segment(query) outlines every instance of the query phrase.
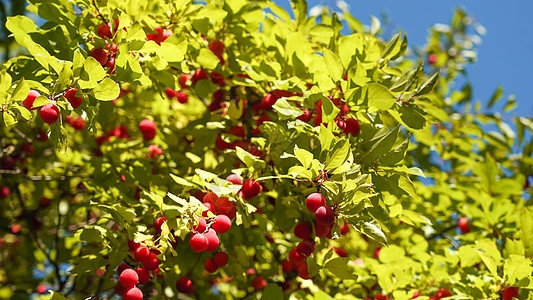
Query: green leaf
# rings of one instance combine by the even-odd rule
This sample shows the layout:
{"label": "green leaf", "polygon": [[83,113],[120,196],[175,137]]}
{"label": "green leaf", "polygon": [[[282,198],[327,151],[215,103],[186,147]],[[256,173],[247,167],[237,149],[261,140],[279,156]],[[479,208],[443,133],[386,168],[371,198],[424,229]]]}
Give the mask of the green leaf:
{"label": "green leaf", "polygon": [[336,106],[334,104],[329,98],[325,97],[321,97],[322,101],[322,122],[325,123],[333,123],[340,111],[340,109]]}
{"label": "green leaf", "polygon": [[304,149],[297,148],[294,150],[294,154],[295,156],[305,168],[309,168],[314,158],[313,154],[310,152]]}
{"label": "green leaf", "polygon": [[277,284],[273,283],[271,283],[263,290],[261,298],[263,300],[274,300],[283,299],[283,291],[282,287]]}
{"label": "green leaf", "polygon": [[326,48],[323,48],[324,60],[329,73],[329,74],[334,82],[336,82],[342,79],[343,77],[344,70],[340,60],[338,56],[330,50]]}
{"label": "green leaf", "polygon": [[50,300],[66,300],[68,299],[61,294],[52,290],[49,291],[51,291]]}
{"label": "green leaf", "polygon": [[203,67],[207,69],[214,69],[219,63],[219,58],[210,50],[206,48],[201,48],[199,54],[197,58],[197,62]]}
{"label": "green leaf", "polygon": [[103,79],[106,75],[106,71],[102,67],[98,61],[92,57],[87,57],[84,63],[83,62],[83,67],[80,73],[80,77],[78,83],[82,89],[92,89],[97,86],[99,81]]}
{"label": "green leaf", "polygon": [[30,88],[27,82],[23,79],[21,79],[17,84],[17,85],[11,96],[11,100],[14,101],[21,101],[25,99],[28,95]]}
{"label": "green leaf", "polygon": [[491,97],[488,104],[487,103],[487,108],[491,108],[500,98],[501,100],[501,98],[503,94],[503,90],[502,86],[498,86],[498,87]]}
{"label": "green leaf", "polygon": [[525,278],[530,276],[533,271],[533,266],[532,268],[531,260],[521,255],[516,255],[512,254],[505,260],[504,267],[504,279],[508,285],[514,285],[519,281]]}
{"label": "green leaf", "polygon": [[397,98],[390,92],[388,88],[378,83],[371,83],[366,85],[367,93],[368,106],[381,110],[386,110],[391,108],[394,104]]}
{"label": "green leaf", "polygon": [[362,230],[363,230],[363,233],[378,242],[385,245],[387,244],[387,239],[385,235],[381,229],[381,226],[376,222],[364,222]]}
{"label": "green leaf", "polygon": [[334,126],[329,126],[329,128],[325,127],[323,123],[320,126],[319,136],[322,152],[324,151],[328,151],[335,140],[335,137],[332,132],[332,127]]}
{"label": "green leaf", "polygon": [[401,40],[401,32],[397,34],[387,43],[387,44],[383,50],[381,56],[384,59],[390,58],[395,56],[400,52],[402,43]]}
{"label": "green leaf", "polygon": [[276,111],[283,116],[291,118],[295,118],[303,114],[301,110],[301,109],[290,103],[284,98],[279,98],[272,107]]}
{"label": "green leaf", "polygon": [[81,229],[80,229],[75,233],[75,237],[80,241],[84,241],[90,243],[98,243],[102,241],[105,237],[106,233],[105,229],[99,226],[87,226]]}
{"label": "green leaf", "polygon": [[418,95],[422,95],[430,93],[436,85],[439,79],[440,75],[440,71],[434,74],[423,83],[419,89],[416,94]]}
{"label": "green leaf", "polygon": [[497,277],[498,275],[497,268],[497,264],[498,262],[491,256],[486,253],[485,252],[483,249],[475,249],[478,254],[488,269],[492,274],[493,275]]}
{"label": "green leaf", "polygon": [[[184,59],[184,55],[181,47],[175,44],[169,42],[161,43],[161,47],[158,53],[159,55],[168,62],[180,62]],[[217,57],[208,49],[202,48],[200,51],[200,55],[198,58],[202,57],[204,50],[206,50],[212,54],[216,59],[216,61],[213,67],[209,67],[205,66],[206,68],[211,69],[215,68],[219,61]],[[208,56],[207,60],[213,60],[212,57],[207,54],[205,55]],[[213,62],[208,62],[209,66],[213,65]],[[197,61],[203,66],[204,66],[199,60]]]}
{"label": "green leaf", "polygon": [[105,79],[98,83],[98,85],[93,90],[94,95],[96,99],[104,101],[110,101],[115,99],[119,97],[120,91],[120,86],[114,81],[110,78],[105,78]]}
{"label": "green leaf", "polygon": [[340,141],[329,151],[327,153],[325,164],[325,168],[328,170],[332,170],[340,166],[345,163],[348,158],[351,149],[349,140],[345,139]]}
{"label": "green leaf", "polygon": [[10,127],[16,124],[18,121],[15,116],[15,115],[12,111],[6,110],[4,110],[2,114],[3,119],[5,127]]}
{"label": "green leaf", "polygon": [[521,239],[524,243],[526,250],[526,256],[530,258],[533,254],[533,213],[525,206],[520,213],[520,227]]}
{"label": "green leaf", "polygon": [[344,257],[336,257],[326,262],[324,266],[327,270],[335,275],[341,279],[346,279],[355,280],[358,278],[348,269],[347,264],[350,258]]}
{"label": "green leaf", "polygon": [[16,40],[20,45],[25,46],[24,41],[26,37],[28,37],[28,33],[38,32],[37,25],[31,19],[27,17],[22,15],[17,15],[19,16],[7,17],[6,28],[13,33]]}
{"label": "green leaf", "polygon": [[65,153],[68,145],[68,136],[65,128],[58,122],[56,122],[50,126],[50,139],[56,150],[57,151],[61,153]]}
{"label": "green leaf", "polygon": [[399,131],[399,125],[395,129],[382,136],[378,140],[373,140],[373,144],[368,151],[364,152],[363,156],[359,158],[359,162],[365,163],[365,164],[369,165],[373,164],[376,159],[384,154],[389,152],[394,144],[397,138]]}

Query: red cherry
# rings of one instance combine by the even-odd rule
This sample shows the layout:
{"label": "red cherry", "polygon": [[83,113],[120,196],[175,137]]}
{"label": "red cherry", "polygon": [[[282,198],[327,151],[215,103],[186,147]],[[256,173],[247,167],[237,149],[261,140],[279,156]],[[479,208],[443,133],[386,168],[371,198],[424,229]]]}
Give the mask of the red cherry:
{"label": "red cherry", "polygon": [[271,110],[273,105],[276,103],[277,99],[277,98],[275,95],[271,94],[266,94],[268,95],[264,96],[261,102],[263,108],[267,110]]}
{"label": "red cherry", "polygon": [[461,217],[458,222],[458,226],[460,230],[463,234],[470,232],[469,223],[469,221],[467,217]]}
{"label": "red cherry", "polygon": [[413,296],[409,299],[414,299],[418,297],[423,296],[418,292],[414,292]]}
{"label": "red cherry", "polygon": [[289,261],[285,260],[281,262],[282,270],[284,273],[288,273],[289,272],[293,269],[293,264]]}
{"label": "red cherry", "polygon": [[150,279],[150,275],[149,271],[145,268],[141,267],[138,267],[135,271],[137,272],[140,284],[144,284],[148,283]]}
{"label": "red cherry", "polygon": [[161,233],[161,227],[163,223],[167,221],[167,218],[165,217],[160,217],[155,220],[155,228],[157,233]]}
{"label": "red cherry", "polygon": [[346,221],[341,228],[340,226],[340,231],[342,235],[344,235],[348,233],[350,229],[350,226]]}
{"label": "red cherry", "polygon": [[125,263],[121,263],[117,268],[117,273],[120,274],[125,270],[131,267],[129,265]]}
{"label": "red cherry", "polygon": [[224,267],[228,262],[228,254],[224,252],[218,252],[214,255],[213,259],[215,264],[219,267]]}
{"label": "red cherry", "polygon": [[208,240],[208,246],[205,250],[205,251],[210,252],[215,251],[218,247],[220,242],[218,236],[213,228],[210,228],[205,235]]}
{"label": "red cherry", "polygon": [[98,36],[102,38],[106,38],[106,37],[110,39],[112,38],[111,28],[109,24],[102,24],[97,28],[97,32]]}
{"label": "red cherry", "polygon": [[208,258],[204,263],[204,267],[209,273],[213,273],[217,271],[218,267],[214,261],[213,258]]}
{"label": "red cherry", "polygon": [[451,296],[451,294],[449,290],[445,288],[440,288],[442,289],[439,289],[435,295],[438,299]]}
{"label": "red cherry", "polygon": [[242,177],[236,174],[231,174],[225,179],[228,181],[236,185],[243,185],[243,181]]}
{"label": "red cherry", "polygon": [[298,253],[296,247],[289,252],[289,261],[295,266],[305,263],[305,257],[304,257]]}
{"label": "red cherry", "polygon": [[194,85],[199,81],[203,79],[208,79],[208,75],[206,71],[201,69],[199,69],[192,75],[191,80],[193,85]]}
{"label": "red cherry", "polygon": [[176,93],[176,97],[179,103],[180,103],[184,104],[188,102],[188,97],[187,93],[179,91],[179,92]]}
{"label": "red cherry", "polygon": [[177,91],[176,91],[171,88],[167,88],[165,91],[166,94],[168,98],[176,98],[177,96]]}
{"label": "red cherry", "polygon": [[313,253],[314,249],[314,243],[308,240],[303,240],[305,241],[302,241],[297,245],[296,250],[302,257],[307,257],[311,255]]}
{"label": "red cherry", "polygon": [[190,87],[187,84],[187,83],[190,79],[191,81],[192,75],[188,74],[183,74],[178,78],[178,82],[182,89],[186,89]]}
{"label": "red cherry", "polygon": [[134,250],[134,254],[135,260],[139,262],[143,262],[147,260],[150,256],[151,252],[149,248],[147,246],[141,245]]}
{"label": "red cherry", "polygon": [[311,279],[311,277],[309,276],[307,263],[304,263],[297,267],[298,275],[303,279]]}
{"label": "red cherry", "polygon": [[330,234],[334,224],[327,225],[323,225],[315,221],[314,225],[315,227],[316,236],[319,237],[326,237]]}
{"label": "red cherry", "polygon": [[96,48],[91,50],[91,56],[97,60],[100,64],[100,65],[105,66],[108,61],[108,54],[104,49]]}
{"label": "red cherry", "polygon": [[307,207],[309,211],[314,212],[320,207],[326,205],[325,198],[319,193],[313,193],[309,195],[306,200],[306,207]]}
{"label": "red cherry", "polygon": [[203,233],[206,229],[207,225],[205,219],[200,217],[199,219],[198,217],[198,225],[195,226],[194,229],[196,231],[199,233]]}
{"label": "red cherry", "polygon": [[225,48],[225,45],[220,41],[219,41],[216,40],[209,43],[209,49],[217,56],[222,56],[223,53]]}
{"label": "red cherry", "polygon": [[347,251],[345,249],[341,248],[335,248],[334,250],[338,256],[339,255],[341,257],[347,257],[348,255]]}
{"label": "red cherry", "polygon": [[267,282],[260,276],[256,276],[252,281],[252,287],[256,290],[260,290],[264,289],[267,285]]}
{"label": "red cherry", "polygon": [[429,55],[428,58],[428,64],[430,64],[431,65],[436,63],[437,59],[437,55],[434,53],[433,53]]}
{"label": "red cherry", "polygon": [[379,293],[375,295],[373,299],[376,300],[387,300],[388,298],[387,296],[380,293]]}
{"label": "red cherry", "polygon": [[41,106],[40,114],[41,118],[45,123],[52,124],[56,122],[59,118],[59,109],[54,104],[50,103],[51,104],[47,104],[42,107]]}
{"label": "red cherry", "polygon": [[144,267],[148,269],[149,270],[155,270],[159,267],[160,261],[157,257],[157,254],[155,253],[151,253],[149,257],[144,261],[143,262]]}
{"label": "red cherry", "polygon": [[[50,199],[46,197],[41,197],[39,201],[39,206],[43,208],[46,207],[48,207],[50,204]],[[0,196],[1,198],[1,193]]]}
{"label": "red cherry", "polygon": [[295,235],[299,238],[305,240],[307,240],[311,238],[312,230],[311,226],[307,223],[303,222],[300,222],[295,226],[294,231]]}
{"label": "red cherry", "polygon": [[243,186],[241,190],[243,198],[246,200],[250,199],[260,194],[262,190],[262,188],[260,184],[259,183],[252,180],[248,180]]}
{"label": "red cherry", "polygon": [[35,90],[30,90],[27,97],[26,98],[23,102],[24,107],[29,110],[34,110],[33,104],[35,100],[38,97],[42,95],[37,91]]}
{"label": "red cherry", "polygon": [[208,209],[202,212],[202,216],[205,217],[207,217],[208,216],[207,211],[211,211],[214,214],[216,214],[216,209],[213,203],[212,203],[207,202],[202,204]]}
{"label": "red cherry", "polygon": [[228,216],[224,215],[219,215],[215,217],[215,222],[212,226],[212,227],[216,232],[220,234],[224,233],[230,229],[231,225],[231,221]]}
{"label": "red cherry", "polygon": [[244,126],[241,124],[237,124],[239,125],[236,125],[231,128],[230,129],[228,133],[241,138],[242,139],[244,139],[246,136],[246,132]]}
{"label": "red cherry", "polygon": [[120,275],[120,281],[123,286],[128,287],[132,287],[136,285],[139,281],[139,277],[136,271],[132,269],[128,268],[123,271]]}
{"label": "red cherry", "polygon": [[335,118],[335,122],[337,126],[340,130],[344,130],[346,127],[346,123],[343,119],[339,118]]}
{"label": "red cherry", "polygon": [[150,156],[151,158],[155,158],[163,154],[163,150],[156,145],[154,144],[150,144],[152,145],[148,146],[148,150],[150,151]]}
{"label": "red cherry", "polygon": [[306,108],[302,111],[304,113],[296,118],[302,121],[307,123],[308,122],[311,120],[312,116],[311,112]]}
{"label": "red cherry", "polygon": [[191,280],[189,278],[185,277],[181,277],[177,280],[176,285],[176,287],[178,291],[183,293],[190,294],[194,293],[194,287]]}
{"label": "red cherry", "polygon": [[320,206],[315,212],[315,217],[318,223],[322,225],[326,225],[327,226],[335,222],[335,214],[332,209],[328,206]]}
{"label": "red cherry", "polygon": [[128,244],[130,251],[134,251],[139,247],[142,245],[139,243],[135,243],[134,241],[130,240],[129,239]]}
{"label": "red cherry", "polygon": [[[214,71],[210,73],[210,75],[211,81],[215,84],[219,86],[224,86],[226,85],[224,76],[221,74],[215,71]],[[220,55],[219,58],[223,64],[223,59]]]}
{"label": "red cherry", "polygon": [[519,291],[518,287],[508,287],[506,288],[505,288],[501,296],[501,299],[504,300],[511,300],[514,298],[518,298],[519,296]]}
{"label": "red cherry", "polygon": [[148,119],[145,119],[140,122],[139,127],[140,130],[145,140],[151,140],[155,137],[156,133],[156,123]]}
{"label": "red cherry", "polygon": [[138,288],[136,287],[132,287],[125,291],[123,300],[141,300],[143,299],[143,295],[142,291]]}
{"label": "red cherry", "polygon": [[5,186],[4,186],[0,188],[0,198],[5,199],[3,198],[7,198],[10,194],[10,190],[9,187]]}
{"label": "red cherry", "polygon": [[359,135],[360,131],[360,126],[359,122],[355,119],[351,118],[349,118],[345,120],[346,127],[343,130],[345,134],[352,134],[350,135],[355,136]]}
{"label": "red cherry", "polygon": [[202,252],[206,250],[208,246],[209,242],[207,238],[204,234],[193,234],[189,242],[189,244],[192,250],[196,252]]}

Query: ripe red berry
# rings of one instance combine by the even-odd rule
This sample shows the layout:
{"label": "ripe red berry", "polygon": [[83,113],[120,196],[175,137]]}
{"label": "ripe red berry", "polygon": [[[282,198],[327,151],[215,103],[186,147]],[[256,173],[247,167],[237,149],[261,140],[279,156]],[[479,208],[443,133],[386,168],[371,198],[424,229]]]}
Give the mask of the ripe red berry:
{"label": "ripe red berry", "polygon": [[134,250],[134,255],[135,259],[139,262],[143,262],[147,260],[150,256],[151,252],[149,248],[147,246],[141,245]]}
{"label": "ripe red berry", "polygon": [[214,263],[219,267],[224,267],[228,262],[228,257],[227,253],[223,252],[218,252],[214,255],[213,259]]}
{"label": "ripe red berry", "polygon": [[208,258],[204,263],[204,267],[208,272],[213,273],[217,271],[218,267],[214,261],[213,258]]}
{"label": "ripe red berry", "polygon": [[155,137],[156,133],[156,123],[148,119],[145,119],[140,122],[139,127],[140,130],[145,140],[151,140]]}
{"label": "ripe red berry", "polygon": [[207,211],[211,211],[214,214],[216,214],[216,209],[214,204],[212,203],[207,202],[202,204],[208,209],[204,211],[203,210],[202,215],[203,217],[207,217],[208,216]]}
{"label": "ripe red berry", "polygon": [[469,224],[469,221],[467,217],[461,217],[458,222],[458,226],[460,230],[463,234],[470,232]]}
{"label": "ripe red berry", "polygon": [[215,222],[212,226],[212,227],[216,232],[220,234],[224,233],[230,229],[231,225],[231,220],[225,215],[219,215],[215,217]]}
{"label": "ripe red berry", "polygon": [[208,241],[208,246],[205,250],[205,251],[210,252],[215,251],[218,247],[220,242],[218,236],[213,228],[210,228],[205,235],[207,237]]}
{"label": "ripe red berry", "polygon": [[241,138],[242,139],[244,139],[246,137],[246,133],[245,128],[242,124],[238,124],[232,127],[231,127],[228,133]]}
{"label": "ripe red berry", "polygon": [[347,257],[348,255],[347,251],[345,249],[341,248],[334,248],[335,253],[341,257]]}
{"label": "ripe red berry", "polygon": [[190,79],[191,81],[192,75],[188,74],[183,74],[178,78],[178,82],[182,89],[186,89],[190,87],[187,84],[187,83]]}
{"label": "ripe red berry", "polygon": [[314,249],[314,243],[308,240],[303,240],[305,241],[302,241],[297,245],[296,250],[301,256],[306,257],[310,256],[313,253]]}
{"label": "ripe red berry", "polygon": [[314,225],[317,238],[318,237],[326,237],[330,234],[334,224],[333,223],[329,225],[323,225],[315,221]]}
{"label": "ripe red berry", "polygon": [[176,97],[179,103],[180,103],[184,104],[188,102],[188,97],[187,93],[179,91],[179,92],[176,93]]}
{"label": "ripe red berry", "polygon": [[430,64],[431,65],[436,63],[437,59],[437,55],[434,53],[433,53],[429,55],[428,58],[428,64]]}
{"label": "ripe red berry", "polygon": [[108,61],[108,53],[103,49],[99,48],[95,48],[91,50],[91,56],[97,60],[100,64],[100,65],[105,66]]}
{"label": "ripe red berry", "polygon": [[10,191],[9,187],[5,186],[4,186],[0,188],[0,198],[7,198],[9,196],[10,192]]}
{"label": "ripe red berry", "polygon": [[185,277],[180,277],[176,282],[176,287],[179,292],[190,294],[194,293],[194,287],[191,280],[189,278]]}
{"label": "ripe red berry", "polygon": [[295,235],[299,238],[305,240],[307,240],[311,238],[312,230],[311,226],[307,223],[303,222],[300,222],[295,226],[294,231]]}
{"label": "ripe red berry", "polygon": [[315,212],[315,217],[318,223],[322,225],[326,225],[327,226],[335,222],[335,214],[332,209],[328,206],[320,206]]}
{"label": "ripe red berry", "polygon": [[314,212],[320,207],[326,205],[325,198],[319,193],[313,193],[309,195],[306,200],[306,206],[309,211]]}
{"label": "ripe red berry", "polygon": [[35,100],[38,97],[42,95],[37,91],[35,90],[30,90],[27,97],[26,98],[23,102],[24,107],[29,110],[34,110],[33,104]]}
{"label": "ripe red berry", "polygon": [[41,119],[46,123],[51,124],[56,123],[59,118],[59,110],[55,104],[49,103],[51,104],[47,104],[42,107],[41,106],[40,115]]}
{"label": "ripe red berry", "polygon": [[196,252],[202,252],[206,250],[208,246],[209,242],[207,238],[204,234],[193,234],[189,242],[189,244],[192,250]]}
{"label": "ripe red berry", "polygon": [[121,263],[117,268],[117,273],[120,274],[126,269],[130,268],[130,266],[129,265],[125,263]]}
{"label": "ripe red berry", "polygon": [[192,75],[191,80],[193,85],[194,85],[199,81],[203,79],[208,79],[208,75],[206,71],[201,69],[199,69]]}
{"label": "ripe red berry", "polygon": [[137,287],[133,287],[126,290],[126,292],[124,294],[124,300],[141,300],[143,299],[143,295],[142,291],[138,288]]}
{"label": "ripe red berry", "polygon": [[440,288],[442,289],[439,289],[435,295],[438,299],[451,296],[451,294],[449,290],[445,288]]}
{"label": "ripe red berry", "polygon": [[305,262],[305,257],[304,257],[298,253],[296,247],[289,252],[289,261],[295,266],[302,264]]}
{"label": "ripe red berry", "polygon": [[132,287],[136,285],[139,281],[139,277],[136,271],[130,268],[123,270],[120,276],[120,281],[123,286],[128,287]]}
{"label": "ripe red berry", "polygon": [[312,117],[312,113],[306,108],[301,111],[304,113],[296,118],[302,121],[306,123],[310,121]]}
{"label": "ripe red berry", "polygon": [[352,134],[350,135],[355,136],[359,135],[360,131],[360,126],[359,122],[355,119],[351,118],[349,118],[345,120],[345,124],[346,126],[343,131],[344,131],[345,134]]}
{"label": "ripe red berry", "polygon": [[157,257],[157,254],[152,252],[146,260],[144,261],[143,262],[144,267],[149,270],[155,270],[159,267],[160,261]]}
{"label": "ripe red berry", "polygon": [[260,290],[264,289],[267,285],[267,282],[260,276],[256,276],[252,281],[252,287],[256,290]]}
{"label": "ripe red berry", "polygon": [[281,262],[282,271],[285,273],[286,273],[290,272],[293,268],[293,264],[289,261],[285,260]]}
{"label": "ripe red berry", "polygon": [[273,105],[274,105],[277,100],[277,98],[275,95],[271,94],[266,94],[268,95],[264,96],[261,102],[262,106],[265,110],[271,110]]}
{"label": "ripe red berry", "polygon": [[303,279],[311,279],[311,277],[309,276],[307,263],[304,263],[297,267],[298,275]]}
{"label": "ripe red berry", "polygon": [[518,298],[519,296],[519,291],[518,287],[508,287],[506,288],[505,288],[501,296],[501,299],[504,300],[511,300],[514,298]]}
{"label": "ripe red berry", "polygon": [[160,217],[155,220],[155,228],[157,233],[161,233],[161,227],[163,223],[167,221],[167,218],[165,217]]}
{"label": "ripe red berry", "polygon": [[418,292],[414,292],[413,296],[409,299],[414,299],[418,297],[423,296]]}
{"label": "ripe red berry", "polygon": [[241,190],[242,192],[242,197],[246,200],[250,199],[260,194],[262,190],[262,188],[260,184],[259,183],[252,180],[250,180],[245,183],[244,184]]}
{"label": "ripe red berry", "polygon": [[194,229],[196,231],[199,233],[203,233],[206,230],[207,224],[204,218],[200,217],[199,219],[198,217],[198,225],[195,226]]}
{"label": "ripe red berry", "polygon": [[148,283],[150,279],[150,275],[149,271],[145,268],[141,267],[139,267],[135,270],[137,273],[139,278],[139,282],[140,284],[144,284]]}
{"label": "ripe red berry", "polygon": [[376,300],[388,300],[388,297],[387,296],[380,293],[379,293],[375,295],[373,299]]}
{"label": "ripe red berry", "polygon": [[339,118],[335,118],[335,122],[337,126],[340,130],[344,130],[346,127],[346,123],[343,119]]}
{"label": "ripe red berry", "polygon": [[236,185],[243,185],[243,181],[242,177],[236,174],[231,174],[225,179],[228,181]]}
{"label": "ripe red berry", "polygon": [[349,225],[346,221],[341,228],[340,226],[340,231],[342,235],[344,235],[348,233],[350,229],[350,223]]}
{"label": "ripe red berry", "polygon": [[102,24],[97,28],[97,32],[98,36],[102,38],[106,38],[106,37],[110,39],[112,38],[111,28],[109,24]]}
{"label": "ripe red berry", "polygon": [[155,158],[163,154],[163,150],[156,145],[154,144],[152,144],[148,146],[148,150],[150,151],[150,156],[151,158]]}
{"label": "ripe red berry", "polygon": [[225,48],[225,45],[220,41],[219,41],[216,40],[209,43],[209,49],[217,56],[222,56],[223,53]]}

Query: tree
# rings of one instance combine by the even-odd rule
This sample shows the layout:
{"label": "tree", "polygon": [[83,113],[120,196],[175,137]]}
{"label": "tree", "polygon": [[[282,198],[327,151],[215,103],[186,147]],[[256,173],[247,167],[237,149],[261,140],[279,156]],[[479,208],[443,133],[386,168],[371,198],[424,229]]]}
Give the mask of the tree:
{"label": "tree", "polygon": [[[369,33],[347,12],[324,11],[320,16],[308,17],[305,0],[293,1],[293,16],[269,1],[139,1],[34,1],[26,8],[46,21],[40,26],[21,14],[7,19],[6,27],[26,53],[4,62],[0,75],[0,100],[2,115],[0,278],[2,298],[24,298],[29,293],[51,291],[52,299],[110,298],[121,294],[125,299],[172,298],[185,294],[193,298],[292,298],[403,299],[424,296],[464,299],[532,299],[533,213],[528,185],[532,171],[533,120],[491,112],[503,93],[499,88],[486,106],[471,102],[471,85],[454,91],[455,79],[464,73],[464,65],[475,60],[471,39],[472,25],[465,13],[458,9],[449,27],[433,27],[427,48],[407,52],[407,37],[400,33],[385,41],[376,22]],[[343,36],[340,15],[352,33]],[[504,110],[512,109],[514,98],[508,98]]]}

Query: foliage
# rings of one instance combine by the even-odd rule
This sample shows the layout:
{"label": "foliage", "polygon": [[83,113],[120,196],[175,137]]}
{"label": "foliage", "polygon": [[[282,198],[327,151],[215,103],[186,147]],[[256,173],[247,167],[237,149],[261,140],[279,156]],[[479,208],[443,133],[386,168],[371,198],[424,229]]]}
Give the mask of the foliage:
{"label": "foliage", "polygon": [[[471,101],[471,86],[455,90],[456,77],[464,73],[464,65],[475,60],[471,19],[458,9],[449,27],[433,27],[427,47],[412,54],[402,33],[384,41],[376,21],[367,33],[353,15],[328,11],[308,18],[306,1],[292,1],[294,17],[270,1],[195,1],[32,0],[27,9],[47,22],[39,26],[23,14],[8,18],[6,26],[26,52],[3,63],[0,75],[0,104],[2,108],[2,160],[0,212],[0,298],[25,298],[29,293],[51,291],[52,299],[110,298],[122,293],[117,268],[147,266],[139,261],[136,242],[147,246],[157,259],[148,282],[138,285],[146,298],[171,298],[188,293],[191,298],[356,299],[386,295],[394,299],[410,299],[417,291],[427,298],[447,288],[455,299],[496,299],[508,287],[518,287],[520,299],[532,299],[533,216],[527,179],[532,174],[533,120],[516,116],[513,130],[507,116],[490,111],[502,95],[499,88],[486,107]],[[221,240],[216,253],[227,252],[228,264],[219,268],[212,252],[193,252],[191,238],[202,215],[212,227],[216,216],[204,206],[212,199],[213,212],[232,218],[232,228],[217,237]],[[308,194],[320,192],[335,215],[333,226],[314,224],[322,218],[305,207]],[[309,256],[290,272],[281,271],[293,248]],[[313,243],[306,244],[294,234],[295,224],[308,223]],[[49,123],[38,108],[51,103],[59,107],[58,121]],[[177,291],[188,283],[180,277],[190,278],[194,291]],[[341,16],[347,23],[351,34],[341,34]],[[25,105],[31,89],[42,95]],[[230,173],[242,176],[244,183],[228,179]],[[467,217],[469,221],[458,230],[458,219]],[[73,103],[73,96],[84,98],[80,106]],[[513,108],[513,97],[505,103],[505,110]]]}

